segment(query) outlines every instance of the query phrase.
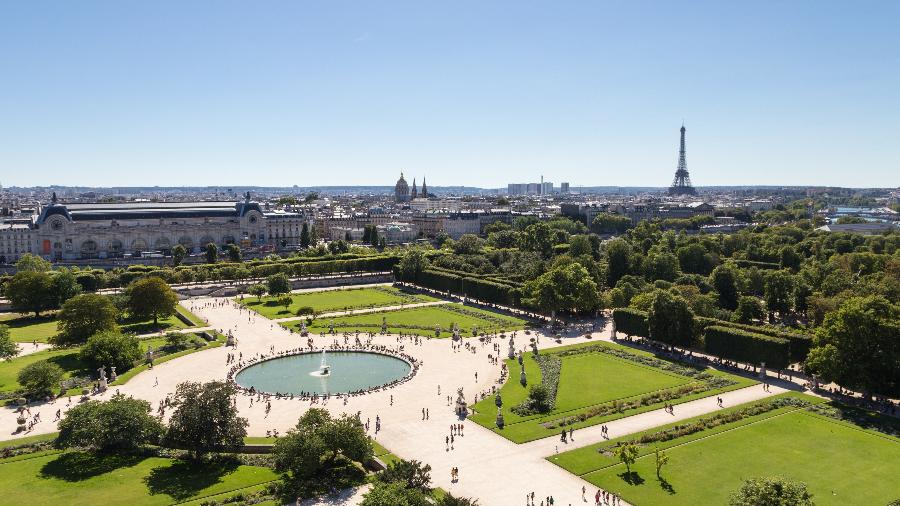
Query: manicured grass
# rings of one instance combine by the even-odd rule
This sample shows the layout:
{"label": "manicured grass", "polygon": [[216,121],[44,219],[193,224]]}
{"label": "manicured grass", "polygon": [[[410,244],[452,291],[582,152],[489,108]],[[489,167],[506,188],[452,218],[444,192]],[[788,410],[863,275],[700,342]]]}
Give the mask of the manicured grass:
{"label": "manicured grass", "polygon": [[170,504],[222,494],[272,481],[278,477],[272,470],[261,467],[214,463],[194,464],[165,458],[113,455],[97,456],[76,452],[68,452],[9,462],[0,459],[0,488],[6,498],[19,497],[33,504],[95,505],[100,504]]}
{"label": "manicured grass", "polygon": [[[31,315],[8,314],[0,316],[0,323],[10,326],[10,335],[13,341],[21,343],[30,343],[34,341],[41,343],[47,343],[50,337],[58,334],[56,315],[50,314],[36,318]],[[142,321],[130,319],[125,321],[121,326],[123,332],[128,332],[140,334],[187,328],[193,326],[206,326],[205,322],[197,316],[179,305],[176,305],[177,311],[185,316],[191,321],[193,325],[187,325],[174,315],[164,319],[160,319],[158,325],[154,326],[151,320]]]}
{"label": "manicured grass", "polygon": [[[0,448],[6,448],[10,447],[42,442],[49,442],[55,440],[59,433],[55,432],[54,433],[44,434],[3,441],[0,441]],[[4,462],[1,459],[0,462]]]}
{"label": "manicured grass", "polygon": [[46,343],[51,336],[57,334],[57,320],[55,315],[43,315],[37,318],[32,315],[22,315],[15,313],[0,316],[0,324],[8,325],[10,328],[10,336],[13,341],[21,343],[30,343],[34,341],[41,343]]}
{"label": "manicured grass", "polygon": [[[524,355],[527,384],[523,387],[520,382],[521,367],[516,360],[505,360],[510,373],[509,378],[500,390],[505,426],[501,431],[496,425],[496,411],[495,396],[488,397],[472,406],[475,411],[470,417],[473,421],[517,443],[558,435],[561,429],[544,427],[544,423],[579,414],[595,406],[618,400],[627,401],[658,391],[700,382],[698,380],[603,353],[595,352],[562,357],[556,405],[549,413],[522,417],[512,412],[512,408],[525,400],[530,386],[541,383],[541,370],[529,352]],[[575,429],[581,428],[659,408],[664,403],[658,402],[628,411],[590,418],[570,425]],[[754,384],[754,381],[709,369],[710,374],[726,376],[736,382],[733,386],[688,395],[669,402],[675,404]],[[601,342],[574,345],[542,351],[543,354],[555,354],[570,349],[594,346],[602,346],[624,350],[636,355],[652,356],[652,354],[609,343]]]}
{"label": "manicured grass", "polygon": [[[838,421],[800,409],[782,408],[777,410],[659,444],[669,455],[670,461],[662,470],[662,481],[656,478],[653,446],[644,447],[630,475],[626,477],[624,465],[597,450],[613,446],[617,440],[565,453],[548,459],[600,487],[617,493],[633,504],[670,504],[674,505],[725,504],[730,493],[737,489],[746,478],[781,475],[807,483],[817,505],[844,504],[885,504],[897,497],[896,477],[900,475],[900,439],[860,428],[847,422]],[[632,439],[633,435],[619,439]]]}
{"label": "manicured grass", "polygon": [[64,378],[69,378],[76,375],[84,369],[84,365],[78,358],[79,348],[67,348],[56,350],[47,350],[34,353],[6,361],[0,361],[0,391],[4,392],[16,390],[20,388],[17,378],[20,371],[28,365],[41,361],[48,360],[55,363],[61,367],[65,373]]}
{"label": "manicured grass", "polygon": [[[0,392],[12,391],[20,388],[17,378],[19,371],[29,364],[45,360],[53,361],[64,370],[64,379],[77,376],[95,375],[95,371],[89,371],[86,365],[79,358],[80,348],[64,348],[47,350],[15,358],[8,361],[0,361]],[[157,358],[153,363],[158,364],[194,352],[220,346],[225,342],[225,336],[217,335],[217,340],[209,343],[206,347],[196,349],[192,348]],[[140,372],[148,368],[145,364],[133,368],[119,375],[113,385],[121,385]],[[158,349],[166,344],[165,338],[161,337],[140,340],[141,350],[145,352],[149,346]],[[80,388],[69,392],[79,392]]]}
{"label": "manicured grass", "polygon": [[392,287],[382,287],[376,288],[360,288],[342,289],[300,293],[291,295],[292,302],[287,309],[278,303],[279,297],[273,297],[267,296],[260,299],[250,296],[246,296],[239,302],[245,306],[268,318],[282,318],[296,316],[296,311],[302,307],[310,307],[317,313],[344,311],[355,309],[391,306],[398,306],[402,304],[429,302],[439,300],[426,295],[412,294],[405,293]]}
{"label": "manicured grass", "polygon": [[[380,332],[382,319],[386,318],[389,333],[417,333],[423,335],[434,336],[435,325],[440,325],[442,330],[440,337],[451,337],[449,330],[453,323],[459,325],[463,336],[471,336],[473,326],[477,326],[479,333],[484,332],[519,330],[525,327],[527,321],[514,317],[458,304],[445,304],[441,305],[405,309],[317,319],[308,328],[311,333],[328,332],[329,324],[334,323],[336,331]],[[301,321],[290,321],[282,324],[288,328],[299,329]],[[453,308],[465,310],[471,314],[454,313]]]}

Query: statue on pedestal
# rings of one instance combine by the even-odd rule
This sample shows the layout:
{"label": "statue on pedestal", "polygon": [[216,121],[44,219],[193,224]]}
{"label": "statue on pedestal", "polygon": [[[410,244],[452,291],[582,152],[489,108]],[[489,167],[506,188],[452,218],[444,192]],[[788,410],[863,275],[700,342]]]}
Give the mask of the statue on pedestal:
{"label": "statue on pedestal", "polygon": [[516,356],[514,337],[515,336],[511,336],[509,341],[508,354],[508,358],[511,359],[515,358]]}
{"label": "statue on pedestal", "polygon": [[765,362],[762,362],[759,371],[759,378],[762,379],[766,379],[767,375],[766,365]]}
{"label": "statue on pedestal", "polygon": [[117,380],[116,366],[111,366],[110,381],[113,382]]}
{"label": "statue on pedestal", "polygon": [[503,429],[505,422],[502,412],[502,411],[498,405],[498,407],[496,419],[496,424],[498,428]]}
{"label": "statue on pedestal", "polygon": [[521,362],[520,383],[523,387],[527,385],[527,381],[524,362]]}
{"label": "statue on pedestal", "polygon": [[468,414],[467,403],[465,400],[462,386],[457,391],[457,397],[455,405],[455,413],[460,417],[464,417]]}
{"label": "statue on pedestal", "polygon": [[108,387],[108,382],[105,370],[105,366],[101,366],[98,370],[99,376],[99,392],[105,392]]}
{"label": "statue on pedestal", "polygon": [[441,329],[440,325],[435,325],[435,329],[434,331],[436,339],[438,337],[440,337]]}
{"label": "statue on pedestal", "polygon": [[236,340],[231,330],[229,330],[227,334],[226,346],[232,347],[236,346]]}
{"label": "statue on pedestal", "polygon": [[613,317],[612,321],[611,332],[611,337],[614,341],[615,340],[617,339],[617,335],[615,319]]}
{"label": "statue on pedestal", "polygon": [[533,355],[536,357],[539,355],[537,344],[537,342],[533,337],[529,345],[531,346]]}
{"label": "statue on pedestal", "polygon": [[304,322],[303,320],[301,323],[300,330],[299,328],[301,337],[307,337],[308,335],[308,331],[305,320]]}
{"label": "statue on pedestal", "polygon": [[382,325],[381,330],[382,334],[387,334],[388,328],[386,320],[386,316],[383,316],[382,321]]}

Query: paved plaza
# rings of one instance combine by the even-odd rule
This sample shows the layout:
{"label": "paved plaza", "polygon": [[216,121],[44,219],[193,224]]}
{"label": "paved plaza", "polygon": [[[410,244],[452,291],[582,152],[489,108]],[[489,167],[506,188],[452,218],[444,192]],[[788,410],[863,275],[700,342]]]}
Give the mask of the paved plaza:
{"label": "paved plaza", "polygon": [[[284,434],[309,407],[323,407],[334,413],[360,414],[362,421],[370,420],[370,435],[396,455],[406,459],[417,459],[432,466],[433,484],[457,495],[478,498],[482,505],[499,506],[525,504],[525,494],[534,491],[537,499],[552,495],[557,505],[582,504],[582,486],[588,487],[587,501],[592,501],[596,488],[544,459],[549,456],[603,440],[599,425],[575,431],[573,441],[563,445],[558,438],[548,438],[518,445],[474,423],[464,420],[464,435],[456,437],[451,450],[445,443],[451,424],[462,422],[454,415],[452,404],[457,388],[463,388],[467,402],[474,403],[476,393],[489,392],[500,376],[502,360],[493,365],[487,355],[496,354],[492,345],[499,343],[503,359],[509,341],[497,337],[490,344],[471,339],[456,347],[452,339],[424,339],[420,345],[394,335],[376,336],[371,343],[398,349],[422,362],[414,378],[388,390],[351,397],[346,405],[338,400],[313,405],[308,401],[271,398],[271,411],[266,414],[265,403],[251,403],[251,396],[239,395],[237,399],[240,415],[249,419],[249,436],[264,436],[272,429]],[[236,304],[232,299],[200,298],[181,302],[185,307],[206,320],[211,328],[235,334],[238,346],[214,348],[171,360],[135,376],[125,385],[114,387],[96,398],[105,399],[118,392],[149,401],[154,408],[183,381],[224,380],[230,367],[226,362],[228,353],[240,354],[245,359],[297,348],[306,344],[306,339]],[[612,438],[717,410],[714,396],[677,405],[673,415],[661,409],[605,423]],[[56,431],[55,411],[65,412],[78,401],[63,399],[30,408],[44,420],[23,437]],[[784,392],[783,388],[772,386],[767,393],[760,384],[718,395],[728,407]],[[0,438],[11,439],[16,427],[15,412],[9,407],[0,411]],[[343,342],[343,337],[311,335],[317,348]],[[335,498],[321,504],[357,504],[362,494],[349,492],[344,499]],[[538,347],[548,348],[560,345],[541,335]],[[588,341],[583,336],[563,339],[565,345]],[[450,468],[459,468],[459,481],[451,483]],[[528,340],[519,332],[516,346],[522,350]],[[593,339],[609,339],[608,331],[593,333]],[[381,432],[374,433],[376,416],[381,420]],[[428,410],[429,420],[422,420],[422,409]]]}

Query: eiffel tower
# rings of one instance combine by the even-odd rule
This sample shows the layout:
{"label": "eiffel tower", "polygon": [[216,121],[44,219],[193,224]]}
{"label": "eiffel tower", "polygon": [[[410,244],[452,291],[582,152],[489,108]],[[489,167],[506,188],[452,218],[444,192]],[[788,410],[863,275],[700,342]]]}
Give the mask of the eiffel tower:
{"label": "eiffel tower", "polygon": [[686,130],[683,124],[680,130],[680,146],[678,166],[672,185],[668,190],[668,194],[673,196],[682,195],[696,195],[696,190],[691,184],[690,177],[686,163],[686,157],[685,136]]}

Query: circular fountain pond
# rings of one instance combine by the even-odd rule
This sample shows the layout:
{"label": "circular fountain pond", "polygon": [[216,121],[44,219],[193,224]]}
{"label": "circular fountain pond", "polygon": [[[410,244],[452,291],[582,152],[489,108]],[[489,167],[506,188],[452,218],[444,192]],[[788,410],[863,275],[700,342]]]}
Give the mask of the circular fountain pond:
{"label": "circular fountain pond", "polygon": [[337,394],[370,390],[404,378],[412,372],[412,366],[403,359],[381,353],[353,351],[343,352],[327,352],[323,364],[323,353],[305,353],[274,358],[250,366],[237,373],[234,380],[240,387],[270,393],[277,393],[298,395],[304,392],[308,394]]}

